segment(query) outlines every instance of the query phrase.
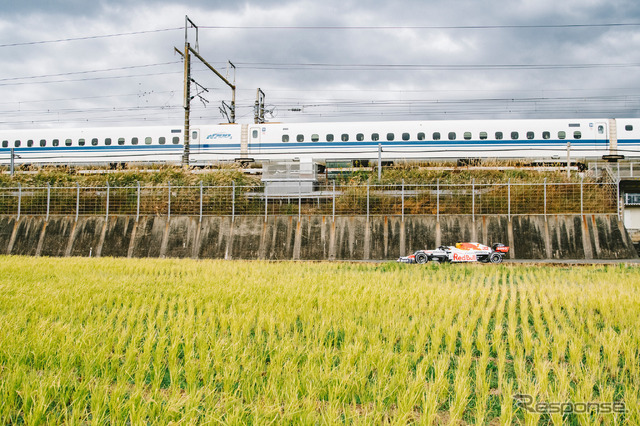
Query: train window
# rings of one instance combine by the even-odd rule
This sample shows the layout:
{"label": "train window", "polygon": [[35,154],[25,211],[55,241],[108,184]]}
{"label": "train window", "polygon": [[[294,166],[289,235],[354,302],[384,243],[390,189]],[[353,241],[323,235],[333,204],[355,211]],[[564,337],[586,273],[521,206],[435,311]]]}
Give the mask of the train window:
{"label": "train window", "polygon": [[125,139],[123,138],[118,138],[118,145],[124,145],[125,143]]}
{"label": "train window", "polygon": [[360,141],[364,141],[364,134],[360,133],[359,132],[356,136],[356,140],[362,142]]}
{"label": "train window", "polygon": [[633,129],[633,125],[626,125],[625,128],[626,131],[632,131]]}
{"label": "train window", "polygon": [[456,132],[449,132],[448,135],[448,139],[451,140],[456,140],[457,137]]}
{"label": "train window", "polygon": [[166,137],[160,137],[159,140],[159,144],[164,145],[166,142]]}
{"label": "train window", "polygon": [[137,137],[133,137],[131,140],[131,144],[133,145],[137,145],[138,143],[138,139]]}
{"label": "train window", "polygon": [[546,140],[550,139],[550,132],[548,131],[544,131],[542,134],[543,139],[547,139]]}
{"label": "train window", "polygon": [[405,132],[405,133],[402,134],[402,140],[404,141],[408,141],[410,138],[410,134]]}
{"label": "train window", "polygon": [[71,146],[72,144],[72,140],[70,139],[66,139],[65,142],[65,146]]}
{"label": "train window", "polygon": [[378,133],[373,133],[371,137],[372,141],[379,141],[380,137]]}
{"label": "train window", "polygon": [[298,134],[296,138],[297,142],[304,142],[304,135],[300,134]]}
{"label": "train window", "polygon": [[46,141],[47,140],[44,139],[40,140],[40,145],[41,147],[45,147],[46,145]]}
{"label": "train window", "polygon": [[495,135],[495,139],[498,140],[502,140],[503,138],[503,132],[496,132]]}
{"label": "train window", "polygon": [[581,139],[581,132],[579,131],[574,131],[574,139]]}
{"label": "train window", "polygon": [[105,146],[108,146],[112,144],[112,139],[110,138],[106,138],[104,142]]}
{"label": "train window", "polygon": [[334,135],[332,134],[327,134],[326,137],[326,141],[329,142],[333,142],[334,140]]}
{"label": "train window", "polygon": [[311,137],[311,141],[314,142],[318,142],[320,138],[319,139],[319,134],[312,134]]}
{"label": "train window", "polygon": [[479,136],[480,140],[484,140],[488,139],[488,133],[486,132],[480,132]]}
{"label": "train window", "polygon": [[85,139],[82,139],[82,138],[78,140],[78,145],[80,146],[84,146],[85,144]]}
{"label": "train window", "polygon": [[257,139],[258,137],[258,130],[255,130],[255,128],[252,132],[252,137],[253,139]]}
{"label": "train window", "polygon": [[598,134],[604,134],[604,127],[603,125],[599,125],[597,129],[598,130]]}
{"label": "train window", "polygon": [[558,138],[561,139],[565,139],[566,137],[566,132],[564,131],[559,131],[558,134]]}
{"label": "train window", "polygon": [[519,139],[519,133],[514,131],[515,132],[511,132],[511,138],[512,140],[516,140]]}
{"label": "train window", "polygon": [[148,145],[152,144],[152,138],[150,137],[145,137],[145,144]]}
{"label": "train window", "polygon": [[91,142],[92,146],[97,146],[98,144],[98,139],[96,138],[92,138]]}
{"label": "train window", "polygon": [[469,140],[473,137],[472,136],[471,132],[464,132],[464,138],[465,140]]}
{"label": "train window", "polygon": [[349,140],[349,135],[347,134],[342,134],[341,137],[341,141],[346,142],[350,141]]}
{"label": "train window", "polygon": [[33,140],[28,140],[27,142],[27,146],[30,147],[32,147],[34,143]]}
{"label": "train window", "polygon": [[426,136],[425,133],[421,132],[417,134],[417,138],[420,142],[421,141],[425,140]]}
{"label": "train window", "polygon": [[282,136],[282,142],[289,142],[290,138],[289,139],[289,135],[285,135],[287,134],[283,135]]}
{"label": "train window", "polygon": [[393,141],[395,138],[395,134],[393,133],[387,133],[387,141]]}
{"label": "train window", "polygon": [[439,140],[441,139],[441,135],[440,132],[434,132],[432,136],[433,140]]}
{"label": "train window", "polygon": [[14,143],[14,147],[20,147],[21,143],[21,141],[20,140],[16,140]]}
{"label": "train window", "polygon": [[8,140],[3,140],[2,142],[2,146],[3,148],[7,148],[8,146]]}
{"label": "train window", "polygon": [[535,135],[533,131],[528,131],[526,134],[527,139],[531,140],[534,139]]}
{"label": "train window", "polygon": [[180,142],[180,138],[178,136],[174,136],[172,139],[172,143],[175,144],[179,144]]}
{"label": "train window", "polygon": [[[190,137],[194,140],[198,138],[198,133],[197,131],[193,131],[192,133],[192,137]],[[146,145],[146,140],[145,143]]]}
{"label": "train window", "polygon": [[59,146],[59,139],[53,139],[52,144],[52,146],[56,147]]}

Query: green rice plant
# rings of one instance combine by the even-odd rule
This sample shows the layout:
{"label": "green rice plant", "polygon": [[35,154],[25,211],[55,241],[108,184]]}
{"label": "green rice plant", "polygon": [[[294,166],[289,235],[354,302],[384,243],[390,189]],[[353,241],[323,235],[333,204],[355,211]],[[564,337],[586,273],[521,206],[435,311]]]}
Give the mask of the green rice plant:
{"label": "green rice plant", "polygon": [[[637,424],[638,417],[640,318],[640,271],[627,267],[535,267],[523,265],[442,265],[425,267],[345,263],[243,262],[143,259],[69,259],[0,257],[0,401],[0,423],[195,424],[323,424],[416,424],[469,423]],[[529,395],[537,402],[624,403],[625,412],[554,413],[542,415],[528,412],[513,399],[516,393]]]}

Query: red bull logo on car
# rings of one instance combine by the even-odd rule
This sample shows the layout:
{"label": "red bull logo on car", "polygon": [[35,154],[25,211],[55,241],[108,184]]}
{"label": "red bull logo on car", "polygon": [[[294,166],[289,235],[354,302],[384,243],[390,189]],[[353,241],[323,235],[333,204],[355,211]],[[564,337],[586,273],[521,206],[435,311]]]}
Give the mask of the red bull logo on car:
{"label": "red bull logo on car", "polygon": [[452,261],[457,262],[465,262],[476,261],[477,259],[476,254],[468,253],[461,254],[454,251]]}

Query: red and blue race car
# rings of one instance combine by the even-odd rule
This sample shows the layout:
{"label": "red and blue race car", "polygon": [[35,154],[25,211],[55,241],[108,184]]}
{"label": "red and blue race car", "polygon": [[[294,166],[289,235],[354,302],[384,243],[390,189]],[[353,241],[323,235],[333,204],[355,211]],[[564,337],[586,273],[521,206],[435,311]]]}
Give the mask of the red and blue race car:
{"label": "red and blue race car", "polygon": [[399,258],[397,262],[423,264],[432,261],[460,263],[461,262],[474,262],[493,263],[497,264],[502,262],[504,257],[509,252],[509,247],[499,243],[495,244],[491,247],[479,243],[471,242],[458,243],[454,246],[441,246],[434,250],[417,250],[414,254]]}

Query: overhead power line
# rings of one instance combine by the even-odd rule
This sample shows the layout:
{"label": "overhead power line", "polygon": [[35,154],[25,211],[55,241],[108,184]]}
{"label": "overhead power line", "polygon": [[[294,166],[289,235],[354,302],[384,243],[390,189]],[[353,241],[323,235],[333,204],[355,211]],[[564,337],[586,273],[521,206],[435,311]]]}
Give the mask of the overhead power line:
{"label": "overhead power line", "polygon": [[[590,28],[625,27],[633,27],[640,26],[640,23],[595,23],[593,24],[551,24],[529,25],[489,25],[443,26],[250,26],[246,25],[230,26],[202,26],[199,28],[206,29],[261,30],[385,30],[408,29],[435,30],[473,30],[496,29],[567,29]],[[35,41],[10,43],[0,44],[0,48],[15,47],[46,44],[101,39],[172,31],[183,30],[183,27],[173,27],[160,29],[87,36]]]}
{"label": "overhead power line", "polygon": [[362,64],[314,63],[266,63],[236,62],[236,64],[246,69],[289,70],[308,69],[331,70],[388,70],[392,71],[405,70],[444,70],[448,71],[455,70],[531,70],[579,69],[610,68],[639,67],[640,63],[600,63],[568,64]]}
{"label": "overhead power line", "polygon": [[161,63],[130,66],[114,68],[94,70],[78,71],[54,74],[39,75],[35,76],[17,77],[8,78],[0,79],[0,82],[33,79],[56,77],[88,74],[93,73],[108,72],[128,70],[134,69],[155,67],[160,66],[171,65],[181,63],[180,61],[169,62]]}
{"label": "overhead power line", "polygon": [[25,46],[45,44],[67,42],[89,40],[108,38],[137,35],[170,31],[181,30],[183,28],[164,28],[166,29],[161,29],[142,31],[131,32],[100,35],[96,35],[80,37],[48,40],[25,42],[2,44],[0,44],[0,48]]}
{"label": "overhead power line", "polygon": [[640,26],[640,23],[596,23],[592,24],[561,24],[517,25],[478,25],[456,26],[354,26],[245,26],[241,25],[235,26],[226,25],[214,26],[202,26],[199,28],[208,29],[230,29],[253,30],[385,30],[408,29],[431,30],[474,30],[497,29],[560,29],[614,27],[629,27]]}

